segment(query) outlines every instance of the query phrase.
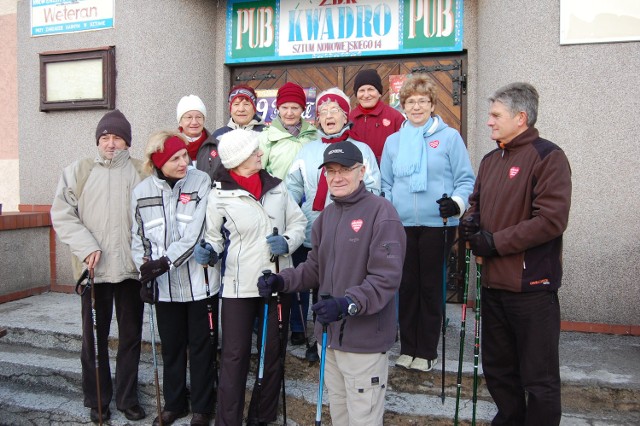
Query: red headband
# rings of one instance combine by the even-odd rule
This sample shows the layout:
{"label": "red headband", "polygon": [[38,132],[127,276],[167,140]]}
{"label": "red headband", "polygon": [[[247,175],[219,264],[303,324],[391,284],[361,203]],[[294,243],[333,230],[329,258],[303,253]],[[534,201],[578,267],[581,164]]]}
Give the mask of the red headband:
{"label": "red headband", "polygon": [[165,139],[163,150],[155,152],[151,155],[151,159],[153,163],[157,169],[161,169],[164,164],[176,153],[181,150],[187,148],[184,140],[176,136],[172,136],[166,140]]}

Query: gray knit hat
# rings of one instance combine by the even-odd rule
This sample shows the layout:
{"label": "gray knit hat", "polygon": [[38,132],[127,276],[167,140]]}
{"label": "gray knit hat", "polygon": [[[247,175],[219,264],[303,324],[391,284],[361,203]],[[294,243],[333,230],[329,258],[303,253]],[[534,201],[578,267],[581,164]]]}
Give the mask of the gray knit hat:
{"label": "gray knit hat", "polygon": [[107,134],[113,134],[122,138],[130,148],[132,138],[131,125],[124,115],[117,109],[116,109],[105,114],[99,122],[96,129],[96,145],[98,145],[100,137]]}

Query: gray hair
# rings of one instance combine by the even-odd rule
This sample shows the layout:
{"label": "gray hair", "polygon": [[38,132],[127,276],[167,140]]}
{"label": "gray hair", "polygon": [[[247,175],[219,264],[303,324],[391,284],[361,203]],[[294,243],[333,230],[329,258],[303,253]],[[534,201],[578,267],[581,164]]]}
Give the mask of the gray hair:
{"label": "gray hair", "polygon": [[502,87],[495,92],[489,99],[490,102],[500,102],[510,111],[513,117],[520,112],[525,112],[527,116],[527,127],[533,127],[537,120],[538,104],[539,96],[537,91],[531,84],[522,82],[516,82]]}

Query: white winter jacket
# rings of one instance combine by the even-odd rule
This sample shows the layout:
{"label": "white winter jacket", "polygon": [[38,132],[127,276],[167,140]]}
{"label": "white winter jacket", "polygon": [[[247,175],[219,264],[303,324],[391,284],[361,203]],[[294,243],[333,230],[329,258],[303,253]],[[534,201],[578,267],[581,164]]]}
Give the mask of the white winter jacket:
{"label": "white winter jacket", "polygon": [[290,255],[303,243],[306,223],[306,218],[297,204],[291,199],[285,186],[280,179],[272,176],[264,170],[259,171],[262,184],[262,194],[259,200],[236,183],[225,168],[218,168],[215,185],[209,196],[206,218],[206,241],[211,243],[216,253],[221,253],[225,243],[225,237],[221,231],[222,225],[229,233],[229,245],[227,250],[222,297],[233,298],[242,298],[259,297],[257,282],[263,271],[268,269],[275,273],[275,264],[270,260],[271,254],[266,238],[277,226],[279,234],[287,239],[289,249],[288,254],[279,257],[279,267],[282,269],[293,266]]}
{"label": "white winter jacket", "polygon": [[[190,166],[186,176],[177,182],[173,188],[155,174],[147,178],[134,188],[131,204],[133,221],[132,232],[132,249],[134,262],[139,270],[145,258],[156,260],[163,256],[167,256],[171,262],[170,270],[157,278],[160,302],[191,302],[206,298],[206,288],[203,267],[197,263],[192,255],[194,247],[198,244],[203,234],[207,199],[211,186],[209,175]],[[211,296],[218,293],[220,284],[219,275],[219,266],[206,268],[209,276],[209,291]]]}

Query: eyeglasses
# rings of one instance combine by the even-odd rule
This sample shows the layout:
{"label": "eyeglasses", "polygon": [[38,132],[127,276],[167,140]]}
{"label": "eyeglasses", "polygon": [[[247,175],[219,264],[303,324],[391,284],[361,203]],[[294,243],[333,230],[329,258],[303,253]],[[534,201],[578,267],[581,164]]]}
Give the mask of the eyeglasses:
{"label": "eyeglasses", "polygon": [[336,175],[340,176],[344,176],[349,175],[347,174],[362,166],[359,164],[357,164],[349,168],[345,167],[342,167],[338,169],[325,169],[324,174],[326,177],[330,177],[332,178],[336,176]]}
{"label": "eyeglasses", "polygon": [[319,115],[320,117],[324,117],[328,115],[337,115],[341,113],[344,113],[341,109],[337,108],[332,108],[328,109],[323,109],[319,111]]}
{"label": "eyeglasses", "polygon": [[190,122],[194,120],[199,123],[202,123],[204,120],[204,116],[200,115],[193,116],[189,115],[186,115],[181,118],[181,121]]}
{"label": "eyeglasses", "polygon": [[431,104],[431,103],[430,99],[422,98],[424,99],[414,100],[409,100],[405,101],[405,108],[409,109],[413,108],[416,104],[420,106],[419,107],[423,108]]}

